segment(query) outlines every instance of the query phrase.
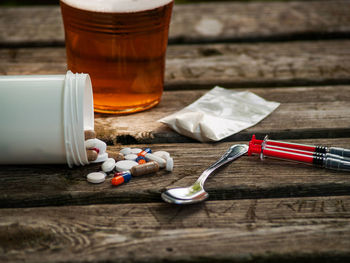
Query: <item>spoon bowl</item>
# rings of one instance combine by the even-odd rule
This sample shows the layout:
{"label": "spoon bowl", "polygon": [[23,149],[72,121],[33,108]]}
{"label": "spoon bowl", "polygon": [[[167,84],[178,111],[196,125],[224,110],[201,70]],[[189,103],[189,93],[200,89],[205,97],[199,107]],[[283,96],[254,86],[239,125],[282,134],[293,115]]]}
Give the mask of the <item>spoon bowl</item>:
{"label": "spoon bowl", "polygon": [[161,196],[163,200],[169,203],[178,204],[188,204],[197,203],[203,201],[208,198],[209,194],[204,190],[204,184],[209,175],[223,165],[236,159],[248,152],[248,146],[243,144],[238,144],[230,147],[228,151],[217,161],[205,170],[197,180],[194,184],[188,187],[184,187],[169,189],[162,193]]}

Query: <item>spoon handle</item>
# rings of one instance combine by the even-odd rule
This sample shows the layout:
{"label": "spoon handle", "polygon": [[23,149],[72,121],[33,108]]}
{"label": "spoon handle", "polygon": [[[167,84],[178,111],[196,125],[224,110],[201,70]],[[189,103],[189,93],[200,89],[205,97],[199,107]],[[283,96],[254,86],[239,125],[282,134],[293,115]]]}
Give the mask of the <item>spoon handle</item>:
{"label": "spoon handle", "polygon": [[219,159],[205,170],[197,180],[198,184],[199,182],[202,187],[204,183],[210,174],[223,165],[238,158],[248,152],[248,146],[243,144],[238,144],[230,147],[228,151]]}

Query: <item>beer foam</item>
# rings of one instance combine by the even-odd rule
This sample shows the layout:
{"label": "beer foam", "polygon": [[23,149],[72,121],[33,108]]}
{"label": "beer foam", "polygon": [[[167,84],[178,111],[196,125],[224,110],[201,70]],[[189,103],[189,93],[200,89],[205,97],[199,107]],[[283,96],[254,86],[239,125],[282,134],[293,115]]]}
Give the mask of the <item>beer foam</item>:
{"label": "beer foam", "polygon": [[60,0],[70,6],[80,9],[97,12],[105,12],[112,13],[116,12],[120,13],[125,12],[136,12],[148,10],[163,6],[173,1],[174,0]]}

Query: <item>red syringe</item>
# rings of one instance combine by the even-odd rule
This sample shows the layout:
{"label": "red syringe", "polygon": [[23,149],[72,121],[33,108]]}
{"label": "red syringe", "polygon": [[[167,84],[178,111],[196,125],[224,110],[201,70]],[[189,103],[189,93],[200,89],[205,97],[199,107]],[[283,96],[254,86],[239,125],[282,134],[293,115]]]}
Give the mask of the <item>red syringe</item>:
{"label": "red syringe", "polygon": [[254,144],[261,144],[265,143],[265,145],[272,146],[277,146],[285,148],[302,150],[304,151],[320,153],[327,153],[336,155],[348,158],[350,158],[350,149],[346,149],[338,147],[317,146],[304,144],[295,143],[287,142],[272,140],[268,139],[268,136],[265,136],[264,140],[257,140],[254,134],[251,141]]}
{"label": "red syringe", "polygon": [[[269,157],[286,160],[295,161],[308,164],[319,166],[330,169],[346,171],[350,171],[350,159],[340,156],[334,154],[314,152],[304,150],[289,148],[282,147],[274,145],[269,145],[264,142],[266,141],[256,140],[254,135],[251,141],[250,140],[249,146],[248,155],[259,154],[260,158]],[[255,144],[256,141],[261,141],[261,144]],[[289,144],[288,142],[283,145]]]}

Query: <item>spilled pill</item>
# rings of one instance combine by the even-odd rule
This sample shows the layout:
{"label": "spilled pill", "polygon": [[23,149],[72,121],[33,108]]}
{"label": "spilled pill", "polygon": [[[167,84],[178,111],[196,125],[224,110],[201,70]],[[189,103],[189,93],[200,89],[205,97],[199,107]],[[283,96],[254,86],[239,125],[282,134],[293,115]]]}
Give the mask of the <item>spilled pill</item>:
{"label": "spilled pill", "polygon": [[95,138],[96,139],[89,139],[85,141],[85,148],[87,149],[98,148],[100,152],[100,153],[104,153],[105,152],[107,147],[106,143],[100,140]]}
{"label": "spilled pill", "polygon": [[[101,166],[102,171],[90,173],[87,176],[87,181],[91,183],[98,184],[104,182],[108,174],[115,176],[111,180],[111,185],[119,185],[129,181],[134,175],[135,177],[148,174],[155,173],[161,168],[164,168],[168,171],[173,171],[174,163],[173,158],[171,158],[169,153],[165,151],[159,151],[152,153],[151,148],[145,148],[144,150],[137,148],[124,148],[119,152],[107,151],[107,145],[102,141],[96,138],[86,139],[85,144],[87,156],[90,163],[95,163],[104,162]],[[87,137],[92,135],[86,131]],[[113,173],[114,168],[119,172]]]}
{"label": "spilled pill", "polygon": [[138,156],[135,154],[129,154],[124,156],[125,160],[130,160],[135,161],[136,160]]}
{"label": "spilled pill", "polygon": [[147,163],[148,162],[144,159],[141,159],[137,161],[139,165]]}
{"label": "spilled pill", "polygon": [[164,151],[157,151],[152,154],[156,156],[157,156],[165,160],[168,160],[166,159],[170,158],[170,154],[168,152]]}
{"label": "spilled pill", "polygon": [[100,150],[99,149],[95,147],[96,148],[91,148],[91,150],[93,150],[97,152],[98,155],[100,152]]}
{"label": "spilled pill", "polygon": [[84,142],[86,150],[87,149],[91,149],[96,147],[96,143],[95,139],[89,139]]}
{"label": "spilled pill", "polygon": [[92,139],[96,138],[96,134],[94,130],[85,130],[84,132],[84,136],[85,140]]}
{"label": "spilled pill", "polygon": [[173,158],[168,158],[166,161],[166,168],[165,166],[166,171],[170,171],[169,172],[173,171],[174,163]]}
{"label": "spilled pill", "polygon": [[108,155],[105,151],[104,153],[100,153],[95,161],[91,161],[91,163],[98,163],[106,161],[108,159]]}
{"label": "spilled pill", "polygon": [[87,156],[88,161],[90,162],[95,161],[98,157],[98,153],[94,150],[86,150]]}
{"label": "spilled pill", "polygon": [[146,159],[142,156],[138,156],[135,161],[139,164],[143,164],[146,163]]}
{"label": "spilled pill", "polygon": [[124,156],[123,154],[119,152],[115,152],[107,151],[109,158],[112,158],[116,161],[124,160]]}
{"label": "spilled pill", "polygon": [[111,180],[111,184],[115,186],[125,183],[130,181],[131,177],[131,173],[129,171],[125,171],[123,172],[115,173],[113,178]]}
{"label": "spilled pill", "polygon": [[96,184],[101,183],[105,181],[106,174],[102,172],[92,172],[87,175],[87,180],[88,182]]}
{"label": "spilled pill", "polygon": [[105,153],[107,148],[107,144],[104,142],[98,139],[94,139],[96,140],[96,149],[97,147],[100,151],[100,153]]}
{"label": "spilled pill", "polygon": [[131,148],[124,148],[120,150],[120,153],[124,155],[130,154],[131,152]]}
{"label": "spilled pill", "polygon": [[166,161],[162,158],[157,156],[150,153],[147,153],[145,156],[146,160],[149,161],[155,161],[159,164],[160,168],[164,168],[166,165]]}
{"label": "spilled pill", "polygon": [[152,161],[147,163],[135,166],[131,168],[131,172],[132,176],[136,176],[135,177],[147,174],[154,173],[158,171],[159,171],[159,166],[157,162]]}
{"label": "spilled pill", "polygon": [[141,152],[142,150],[143,149],[135,148],[131,148],[131,153],[133,154],[137,154]]}
{"label": "spilled pill", "polygon": [[107,173],[112,172],[110,171],[114,170],[115,166],[115,162],[116,163],[114,159],[113,158],[109,158],[105,161],[104,162],[101,167],[104,172]]}
{"label": "spilled pill", "polygon": [[116,169],[118,172],[127,171],[129,170],[134,166],[138,165],[138,163],[134,161],[128,160],[121,160],[123,161],[118,161],[115,165]]}
{"label": "spilled pill", "polygon": [[146,155],[147,154],[152,152],[150,148],[146,148],[146,149],[138,153],[138,157],[139,156],[145,157]]}

